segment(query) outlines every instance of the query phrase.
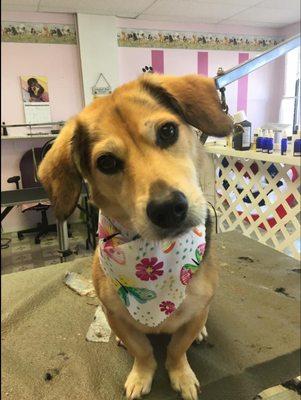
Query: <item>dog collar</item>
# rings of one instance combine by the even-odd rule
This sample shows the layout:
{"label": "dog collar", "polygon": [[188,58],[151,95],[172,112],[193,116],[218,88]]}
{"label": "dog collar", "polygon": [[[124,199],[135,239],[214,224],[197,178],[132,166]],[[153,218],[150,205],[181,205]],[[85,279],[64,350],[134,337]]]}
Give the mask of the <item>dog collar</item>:
{"label": "dog collar", "polygon": [[197,226],[186,233],[172,240],[153,241],[141,238],[136,234],[125,229],[117,222],[111,220],[100,214],[98,231],[99,237],[99,254],[100,262],[107,276],[111,278],[121,300],[133,318],[142,324],[152,327],[159,325],[179,307],[184,300],[186,286],[195,272],[199,269],[206,248],[206,229],[204,225]]}

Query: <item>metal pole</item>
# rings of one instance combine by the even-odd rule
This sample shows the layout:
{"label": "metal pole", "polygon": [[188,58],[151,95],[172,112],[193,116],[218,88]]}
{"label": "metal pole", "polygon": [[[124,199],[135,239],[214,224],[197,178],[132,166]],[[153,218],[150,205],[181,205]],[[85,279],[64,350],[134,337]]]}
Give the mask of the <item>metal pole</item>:
{"label": "metal pole", "polygon": [[7,125],[4,123],[3,122],[1,126],[4,128],[10,127],[29,127],[38,126],[36,127],[43,126],[47,126],[60,125],[64,125],[65,122],[63,121],[58,121],[56,122],[38,123],[19,124],[15,124]]}
{"label": "metal pole", "polygon": [[261,67],[292,50],[300,45],[300,33],[261,54],[254,58],[227,71],[223,75],[214,77],[215,80],[216,88],[220,89],[229,84],[235,81]]}
{"label": "metal pole", "polygon": [[67,256],[71,254],[72,253],[69,249],[69,245],[68,230],[67,222],[66,220],[64,221],[57,221],[57,230],[59,245],[59,251],[61,254],[61,262],[65,261]]}

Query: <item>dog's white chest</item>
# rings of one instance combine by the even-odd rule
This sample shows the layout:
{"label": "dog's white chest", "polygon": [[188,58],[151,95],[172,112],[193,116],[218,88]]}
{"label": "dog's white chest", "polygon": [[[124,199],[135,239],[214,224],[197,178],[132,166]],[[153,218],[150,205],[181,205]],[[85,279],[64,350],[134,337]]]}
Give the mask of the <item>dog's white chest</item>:
{"label": "dog's white chest", "polygon": [[193,275],[199,269],[205,249],[205,225],[199,225],[187,233],[173,240],[165,241],[150,241],[140,238],[132,240],[133,235],[125,232],[120,233],[114,224],[104,216],[100,215],[99,230],[99,252],[100,262],[105,272],[112,280],[120,298],[133,318],[142,324],[152,327],[158,326],[180,306],[185,297],[186,286]]}

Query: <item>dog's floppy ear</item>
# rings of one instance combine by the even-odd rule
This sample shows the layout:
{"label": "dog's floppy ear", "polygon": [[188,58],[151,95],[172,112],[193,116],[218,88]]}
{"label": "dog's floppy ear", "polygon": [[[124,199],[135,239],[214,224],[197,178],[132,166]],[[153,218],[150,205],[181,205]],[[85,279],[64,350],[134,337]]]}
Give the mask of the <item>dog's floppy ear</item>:
{"label": "dog's floppy ear", "polygon": [[212,136],[225,136],[231,133],[233,128],[233,123],[229,116],[222,111],[221,104],[213,79],[198,75],[189,75],[181,77],[165,76],[157,74],[147,74],[147,76],[144,75],[142,79],[142,85],[151,95],[166,106],[170,106],[189,124],[199,129],[206,134]]}
{"label": "dog's floppy ear", "polygon": [[77,123],[75,119],[71,120],[63,127],[50,150],[46,154],[39,167],[38,172],[38,176],[41,182],[48,194],[54,209],[57,219],[64,220],[71,215],[75,208],[81,191],[82,178],[74,161],[74,135],[77,128]]}

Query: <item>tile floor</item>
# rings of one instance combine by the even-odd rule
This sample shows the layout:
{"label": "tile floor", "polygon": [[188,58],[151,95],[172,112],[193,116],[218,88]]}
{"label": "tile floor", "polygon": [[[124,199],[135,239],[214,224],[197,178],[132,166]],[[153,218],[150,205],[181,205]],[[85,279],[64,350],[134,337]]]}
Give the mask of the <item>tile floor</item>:
{"label": "tile floor", "polygon": [[[52,264],[56,264],[60,262],[57,237],[55,233],[50,233],[41,239],[41,243],[37,245],[34,241],[34,235],[26,235],[22,241],[18,240],[17,233],[4,234],[1,234],[2,244],[5,242],[4,238],[11,239],[8,248],[6,248],[1,250],[1,274],[6,274],[46,266]],[[78,248],[78,254],[73,254],[67,258],[69,262],[75,258],[90,256],[93,252],[91,249],[87,251],[85,245],[86,239],[86,228],[84,224],[80,223],[76,223],[71,225],[72,236],[69,240],[71,250]]]}

